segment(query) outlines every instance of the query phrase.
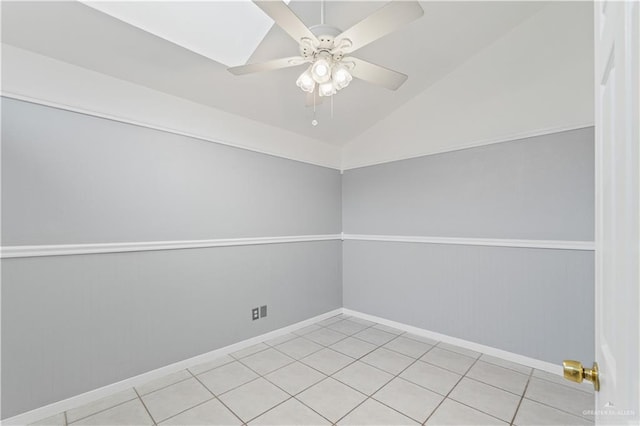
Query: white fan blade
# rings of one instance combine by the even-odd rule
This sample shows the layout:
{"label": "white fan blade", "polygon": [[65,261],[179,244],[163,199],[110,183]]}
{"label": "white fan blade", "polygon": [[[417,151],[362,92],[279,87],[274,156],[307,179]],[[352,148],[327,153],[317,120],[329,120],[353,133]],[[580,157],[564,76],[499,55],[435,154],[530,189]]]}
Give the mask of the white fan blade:
{"label": "white fan blade", "polygon": [[300,65],[307,62],[304,58],[297,56],[293,57],[281,58],[265,62],[249,64],[228,68],[228,71],[235,75],[241,75],[250,73],[266,71],[291,67]]}
{"label": "white fan blade", "polygon": [[396,90],[405,82],[408,77],[407,75],[397,72],[375,64],[353,57],[348,57],[343,59],[343,62],[347,63],[351,62],[354,66],[348,69],[354,78],[355,77],[371,83],[379,85],[391,90]]}
{"label": "white fan blade", "polygon": [[316,37],[292,10],[281,0],[265,0],[263,1],[253,0],[254,3],[276,22],[275,23],[291,36],[297,43],[301,43],[302,39],[307,38],[317,45],[318,41]]}
{"label": "white fan blade", "polygon": [[[353,52],[370,43],[390,33],[415,20],[423,15],[424,11],[418,2],[414,0],[410,1],[394,0],[339,35],[335,37],[335,45],[338,46],[345,40],[345,47],[341,50],[345,53]],[[347,39],[350,43],[346,42]]]}
{"label": "white fan blade", "polygon": [[[317,90],[317,89],[312,93],[307,93],[306,95],[306,99],[305,106],[308,107],[312,107],[316,104],[316,106],[322,103],[324,98],[318,95]],[[315,104],[314,103],[314,95],[315,97]]]}

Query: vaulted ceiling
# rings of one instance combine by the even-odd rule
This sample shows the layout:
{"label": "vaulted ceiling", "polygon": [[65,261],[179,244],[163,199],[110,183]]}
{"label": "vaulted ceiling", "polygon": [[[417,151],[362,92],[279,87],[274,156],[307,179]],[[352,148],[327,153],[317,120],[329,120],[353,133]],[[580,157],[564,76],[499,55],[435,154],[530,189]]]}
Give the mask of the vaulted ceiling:
{"label": "vaulted ceiling", "polygon": [[[325,102],[316,108],[315,116],[321,124],[315,127],[310,124],[314,114],[313,108],[305,107],[305,96],[295,84],[296,78],[304,68],[299,67],[236,77],[227,72],[226,67],[247,57],[249,63],[297,54],[297,44],[267,18],[255,13],[260,11],[252,3],[246,3],[244,13],[226,2],[174,2],[166,20],[143,20],[145,8],[152,14],[168,5],[154,2],[139,3],[132,19],[117,18],[80,2],[4,2],[2,17],[2,42],[141,85],[333,144],[342,145],[363,132],[452,71],[544,7],[542,2],[431,2],[420,2],[425,12],[422,18],[358,51],[358,57],[407,74],[410,78],[398,91],[391,91],[356,80],[334,97],[333,102]],[[325,22],[345,30],[385,4],[380,2],[359,1],[355,2],[327,1]],[[320,2],[291,0],[290,7],[308,26],[320,23]],[[192,30],[182,35],[179,30],[181,25]],[[206,26],[207,13],[211,16],[211,29]],[[230,48],[237,45],[237,54]]]}

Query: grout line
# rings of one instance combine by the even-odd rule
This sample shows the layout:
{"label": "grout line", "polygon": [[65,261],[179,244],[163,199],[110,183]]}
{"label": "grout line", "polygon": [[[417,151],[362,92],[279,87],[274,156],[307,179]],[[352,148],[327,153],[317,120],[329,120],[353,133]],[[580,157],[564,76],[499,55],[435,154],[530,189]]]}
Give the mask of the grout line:
{"label": "grout line", "polygon": [[578,418],[594,423],[594,420],[590,419],[590,418],[575,414],[558,407],[550,405],[547,403],[532,399],[525,396],[523,396],[523,400],[525,399],[547,407],[561,412],[572,416]]}
{"label": "grout line", "polygon": [[[478,361],[479,357],[475,359],[475,360],[467,370],[460,378],[444,397],[436,407],[422,424],[425,425],[428,420],[435,414],[444,401],[448,398],[451,393],[458,385],[466,375],[473,367]],[[481,410],[476,410],[479,411]]]}
{"label": "grout line", "polygon": [[[444,402],[448,399],[504,422],[504,420],[470,405],[464,403],[450,397],[451,394],[465,377],[475,381],[514,395],[519,395],[513,392],[468,376],[469,371],[480,361],[487,363],[505,370],[513,374],[526,375],[520,371],[481,359],[484,354],[480,352],[477,358],[440,346],[442,342],[433,340],[434,344],[411,338],[411,334],[404,332],[396,334],[377,327],[378,323],[369,321],[365,324],[357,321],[352,321],[365,327],[350,335],[330,327],[343,321],[357,318],[341,314],[323,320],[336,319],[327,324],[314,323],[318,328],[303,334],[291,332],[292,338],[279,343],[273,346],[264,342],[255,343],[266,347],[240,358],[228,353],[230,361],[201,372],[200,375],[225,366],[236,361],[255,373],[258,377],[222,392],[221,396],[261,378],[285,393],[288,397],[279,403],[245,422],[216,395],[189,369],[185,369],[191,377],[183,379],[154,390],[144,395],[151,394],[190,379],[195,378],[213,397],[196,405],[173,415],[163,421],[181,414],[213,400],[217,400],[230,412],[244,424],[266,414],[292,399],[302,404],[332,424],[338,423],[357,409],[370,399],[408,418],[416,420],[406,414],[376,399],[374,395],[394,380],[399,379],[407,380],[399,376],[405,371],[419,362],[427,364],[461,376],[447,393],[439,403],[431,412],[422,424],[426,423],[437,411]],[[356,363],[360,362],[385,373],[391,374],[387,371],[363,361],[365,357],[381,348],[412,359],[408,365],[377,388],[369,395],[336,378],[335,375]],[[330,378],[365,396],[364,400],[346,413],[335,422],[333,422],[298,398],[302,393]],[[289,392],[269,380],[266,376],[290,366],[297,362],[319,373],[324,377],[294,394]],[[353,360],[330,375],[301,361],[325,349],[329,349]],[[430,362],[420,359],[435,348],[473,359],[473,363],[467,368],[463,374]],[[260,374],[242,360],[265,351],[269,349],[274,349],[292,361],[264,374]],[[277,347],[298,338],[304,339],[319,346],[319,348],[299,358],[288,354]],[[352,338],[373,346],[373,348],[356,358],[331,348],[336,344],[350,338]],[[402,337],[428,346],[428,349],[415,358],[402,352],[385,346]],[[511,421],[512,425],[525,398],[525,394],[533,377],[537,378],[547,383],[552,383],[577,392],[589,393],[542,378],[534,376],[535,369],[531,368],[527,378],[527,382],[523,391]],[[328,344],[317,342],[305,336],[324,329],[345,336]],[[393,336],[390,340],[380,343],[374,343],[355,336],[372,328],[376,330]],[[540,404],[580,419],[591,420],[539,401],[531,400]],[[136,388],[132,388],[152,420],[157,424]],[[75,421],[89,417],[131,401],[135,398],[93,413]],[[439,393],[407,379],[408,382],[428,391]],[[68,426],[68,418],[66,410],[64,416],[64,424]]]}
{"label": "grout line", "polygon": [[[70,423],[72,425],[79,421],[98,414],[108,410],[119,406],[136,399],[136,397],[120,402],[103,409],[93,412],[92,413],[74,420],[74,421]],[[109,397],[116,394],[121,392],[115,393],[107,396],[90,402],[80,407],[76,407],[75,409],[83,407]],[[69,410],[65,411],[65,419],[67,418],[67,414],[66,414]],[[129,388],[134,390],[135,393],[135,388]],[[123,392],[129,390],[125,389]],[[136,394],[137,396],[137,391]]]}
{"label": "grout line", "polygon": [[137,398],[143,406],[145,410],[151,419],[154,425],[157,425],[157,422],[146,405],[138,392],[134,387],[133,389],[137,396]]}
{"label": "grout line", "polygon": [[[230,358],[230,361],[210,368],[206,370],[199,372],[201,373],[196,374],[190,369],[194,367],[189,367],[184,370],[186,370],[192,375],[194,376],[204,374],[210,371],[237,361],[236,359],[227,354],[228,355],[222,355],[220,358],[227,356]],[[213,361],[208,361],[198,365],[206,364],[211,362]]]}
{"label": "grout line", "polygon": [[[137,388],[133,387],[134,390],[140,397],[152,394],[165,389],[168,387],[181,383],[187,380],[191,379],[191,377],[187,377],[163,386],[153,390],[144,394],[140,394]],[[192,373],[187,369],[179,370],[181,371],[186,371],[190,374]]]}
{"label": "grout line", "polygon": [[162,420],[162,422],[164,422],[188,411],[209,402],[217,399],[214,395],[213,397],[199,403],[191,407],[174,414],[167,418]]}
{"label": "grout line", "polygon": [[[485,382],[479,379],[468,376],[464,376],[468,379],[482,384],[508,393],[516,396],[520,397],[523,395],[509,390],[505,389],[493,384]],[[526,391],[526,387],[525,385],[525,389]]]}
{"label": "grout line", "polygon": [[[336,423],[343,419],[367,401],[367,400],[372,399],[377,402],[382,404],[387,407],[401,414],[410,419],[415,420],[407,415],[384,403],[373,398],[373,395],[389,383],[397,378],[406,370],[416,363],[420,359],[416,358],[414,361],[409,364],[385,383],[383,385],[370,395],[367,395],[360,391],[358,391],[366,396],[365,400],[360,403],[340,418],[338,420]],[[390,342],[399,338],[402,334],[395,337],[389,341],[382,344],[378,346],[373,350],[359,358],[356,361],[360,360],[366,356],[370,353],[383,347]],[[431,350],[436,346],[431,346],[422,356]],[[378,368],[379,370],[384,371],[384,370]],[[389,372],[385,371],[388,374],[390,374]],[[350,387],[348,384],[344,384]],[[364,363],[368,365],[370,364]],[[377,367],[371,366],[375,368]]]}
{"label": "grout line", "polygon": [[[212,401],[210,400],[215,399],[217,400],[243,424],[245,424],[245,422],[219,398],[203,383],[200,380],[197,376],[190,372],[194,379],[198,381],[207,391],[213,395],[213,398],[206,401],[204,402]],[[195,407],[191,407],[189,410],[193,408]]]}
{"label": "grout line", "polygon": [[533,368],[527,379],[527,383],[526,384],[523,392],[517,405],[516,409],[510,422],[510,425],[514,425],[515,419],[519,410],[523,400],[524,400],[524,396],[528,388],[531,379],[533,375]]}
{"label": "grout line", "polygon": [[[547,379],[543,377],[532,375],[532,379],[542,380],[547,383],[549,383],[573,390],[587,394],[595,397],[595,395],[593,391],[588,390],[579,388],[580,387],[574,386],[570,382],[565,380],[566,382],[567,383]],[[534,374],[536,369],[533,369]],[[542,370],[537,370],[540,371]]]}

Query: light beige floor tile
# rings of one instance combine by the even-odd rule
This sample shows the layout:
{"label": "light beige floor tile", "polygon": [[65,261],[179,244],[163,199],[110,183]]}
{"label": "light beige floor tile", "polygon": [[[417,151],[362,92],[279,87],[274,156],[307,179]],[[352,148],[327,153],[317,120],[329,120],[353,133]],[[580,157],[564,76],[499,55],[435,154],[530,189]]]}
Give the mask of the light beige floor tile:
{"label": "light beige floor tile", "polygon": [[309,356],[302,359],[301,362],[318,370],[327,375],[333,374],[354,361],[354,359],[345,355],[327,348],[314,353]]}
{"label": "light beige floor tile", "polygon": [[253,354],[257,353],[261,351],[269,348],[269,346],[263,343],[260,343],[253,345],[235,352],[230,355],[236,359],[240,359]]}
{"label": "light beige floor tile", "polygon": [[437,343],[440,348],[454,352],[471,357],[476,359],[481,356],[481,353],[465,348],[455,345],[450,344],[443,342]]}
{"label": "light beige floor tile", "polygon": [[443,396],[407,381],[401,378],[395,378],[372,396],[373,398],[405,414],[422,424],[444,398]]}
{"label": "light beige floor tile", "polygon": [[417,425],[418,423],[398,412],[372,399],[368,399],[337,423],[339,425],[359,425],[357,426],[366,425]]}
{"label": "light beige floor tile", "polygon": [[529,400],[525,398],[520,405],[513,424],[520,426],[537,426],[546,425],[553,426],[562,425],[566,426],[579,425],[593,425],[587,419],[569,414],[551,407]]}
{"label": "light beige floor tile", "polygon": [[441,367],[459,374],[465,374],[477,359],[461,354],[436,347],[435,347],[420,358],[423,361]]}
{"label": "light beige floor tile", "polygon": [[59,413],[59,414],[52,416],[46,418],[30,424],[29,426],[65,426],[65,417],[64,413]]}
{"label": "light beige floor tile", "polygon": [[323,381],[306,390],[297,396],[296,398],[326,418],[334,423],[366,399],[366,396],[339,382],[330,378],[328,378]]}
{"label": "light beige floor tile", "polygon": [[77,420],[115,406],[124,402],[134,399],[138,397],[133,388],[131,388],[100,399],[85,405],[67,411],[67,420],[69,423],[74,422]]}
{"label": "light beige floor tile", "polygon": [[72,424],[77,426],[84,425],[105,426],[106,425],[110,426],[125,425],[130,426],[137,425],[152,425],[153,421],[147,412],[139,399],[134,399],[85,418],[79,420]]}
{"label": "light beige floor tile", "polygon": [[368,326],[371,326],[376,324],[375,322],[367,320],[362,318],[356,317],[350,317],[349,319],[354,322]]}
{"label": "light beige floor tile", "polygon": [[301,328],[292,332],[292,333],[300,336],[308,334],[308,333],[322,329],[322,327],[316,324],[311,324],[311,325]]}
{"label": "light beige floor tile", "polygon": [[398,374],[408,366],[415,361],[415,359],[384,348],[379,348],[363,357],[361,361],[383,370],[394,375]]}
{"label": "light beige floor tile", "polygon": [[312,341],[302,337],[297,338],[289,341],[280,345],[276,346],[277,349],[295,359],[299,359],[309,355],[323,348],[324,347]]}
{"label": "light beige floor tile", "polygon": [[401,373],[400,377],[431,390],[440,394],[445,395],[454,387],[461,377],[460,375],[454,373],[436,366],[419,361],[418,361]]}
{"label": "light beige floor tile", "polygon": [[392,375],[357,360],[356,362],[334,374],[333,378],[342,382],[350,386],[367,395],[370,395],[379,389],[393,378]]}
{"label": "light beige floor tile", "polygon": [[136,389],[140,395],[144,395],[149,393],[160,389],[170,385],[193,377],[187,370],[182,370],[177,372],[176,372],[154,380],[148,382],[136,387]]}
{"label": "light beige floor tile", "polygon": [[503,425],[508,424],[486,414],[449,399],[445,399],[435,412],[426,423],[428,425],[456,425],[467,426],[472,425],[476,426],[489,425]]}
{"label": "light beige floor tile", "polygon": [[328,328],[346,335],[351,335],[361,331],[368,327],[368,326],[349,320],[342,320],[342,321],[334,323],[328,326]]}
{"label": "light beige floor tile", "polygon": [[426,353],[432,346],[428,344],[411,339],[403,336],[399,336],[399,337],[391,341],[384,345],[384,348],[389,349],[407,356],[414,358],[418,358]]}
{"label": "light beige floor tile", "polygon": [[530,381],[525,394],[526,398],[548,405],[577,416],[581,416],[593,421],[593,415],[589,414],[595,410],[595,404],[594,395],[534,377]]}
{"label": "light beige floor tile", "polygon": [[296,362],[273,372],[265,376],[266,379],[273,383],[292,395],[294,395],[300,392],[314,384],[324,379],[326,376],[318,371],[299,362]]}
{"label": "light beige floor tile", "polygon": [[236,361],[206,372],[198,376],[198,379],[212,392],[216,395],[219,395],[254,379],[258,377],[258,375],[247,367],[237,361]]}
{"label": "light beige floor tile", "polygon": [[189,371],[195,375],[198,375],[205,372],[224,365],[235,361],[235,359],[228,355],[224,355],[214,359],[210,361],[205,362],[189,368]]}
{"label": "light beige floor tile", "polygon": [[289,333],[266,341],[264,343],[268,345],[273,347],[281,344],[296,338],[299,336],[293,333]]}
{"label": "light beige floor tile", "polygon": [[270,410],[249,423],[251,425],[269,425],[273,426],[306,425],[329,425],[331,423],[297,400],[292,398]]}
{"label": "light beige floor tile", "polygon": [[260,375],[265,375],[293,362],[295,360],[275,349],[272,348],[265,350],[241,359],[242,363],[247,366]]}
{"label": "light beige floor tile", "polygon": [[405,333],[404,331],[397,329],[396,328],[381,324],[376,324],[372,327],[382,331],[383,331],[396,335],[400,335]]}
{"label": "light beige floor tile", "polygon": [[266,380],[261,377],[221,396],[220,400],[245,422],[247,422],[279,404],[289,398],[289,395]]}
{"label": "light beige floor tile", "polygon": [[405,333],[402,337],[408,338],[414,340],[433,346],[437,345],[440,341],[427,337],[413,334],[409,333]]}
{"label": "light beige floor tile", "polygon": [[[542,370],[534,369],[533,373],[533,377],[535,377],[568,387],[585,392],[594,393],[593,385],[587,382],[579,383],[572,382],[567,380],[560,374],[553,374]],[[561,373],[561,365],[559,368],[559,373]]]}
{"label": "light beige floor tile", "polygon": [[460,382],[447,397],[510,423],[514,415],[520,401],[521,397],[514,394],[480,382],[465,377]]}
{"label": "light beige floor tile", "polygon": [[156,422],[160,422],[166,419],[212,398],[212,394],[199,382],[193,378],[172,385],[141,397],[150,414]]}
{"label": "light beige floor tile", "polygon": [[359,339],[349,337],[330,346],[330,348],[349,356],[353,358],[359,358],[376,349],[377,346]]}
{"label": "light beige floor tile", "polygon": [[213,399],[188,410],[170,418],[159,424],[163,425],[189,426],[196,425],[239,425],[243,423],[217,399]]}
{"label": "light beige floor tile", "polygon": [[333,344],[347,337],[345,334],[326,328],[323,328],[318,330],[314,331],[305,335],[305,339],[306,338],[324,346],[328,346]]}
{"label": "light beige floor tile", "polygon": [[480,360],[490,363],[519,372],[528,375],[532,372],[532,368],[500,358],[484,354],[481,354]]}
{"label": "light beige floor tile", "polygon": [[516,394],[522,395],[528,380],[528,376],[515,371],[480,361],[479,361],[468,371],[467,376],[477,380],[503,389]]}
{"label": "light beige floor tile", "polygon": [[397,338],[395,334],[390,333],[371,327],[353,335],[353,337],[360,339],[378,346],[385,344],[395,338]]}
{"label": "light beige floor tile", "polygon": [[326,327],[327,326],[334,323],[339,322],[344,320],[345,319],[339,316],[334,316],[318,322],[315,324]]}

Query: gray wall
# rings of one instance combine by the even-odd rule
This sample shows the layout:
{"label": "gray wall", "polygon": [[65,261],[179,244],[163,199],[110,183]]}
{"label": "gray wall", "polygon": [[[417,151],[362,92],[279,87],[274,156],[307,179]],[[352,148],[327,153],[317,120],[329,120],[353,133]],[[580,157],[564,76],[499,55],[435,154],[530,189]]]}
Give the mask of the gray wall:
{"label": "gray wall", "polygon": [[[348,241],[331,241],[290,244],[14,259],[2,259],[2,419],[326,312],[341,306],[556,363],[563,358],[592,359],[593,346],[593,253],[579,251]],[[121,123],[3,98],[2,103],[2,245],[28,245],[177,240],[340,233],[506,238],[591,240],[593,236],[593,129],[585,129],[346,171],[342,179],[337,171]],[[250,307],[268,303],[270,316],[256,323],[249,320]],[[573,326],[580,334],[568,337],[560,332]],[[565,301],[571,297],[579,307],[567,310]]]}
{"label": "gray wall", "polygon": [[[593,253],[561,250],[346,241],[344,245],[343,303],[345,307],[554,363],[566,358],[593,359],[594,288]],[[343,177],[343,229],[345,233],[426,236],[569,240],[592,240],[594,223],[594,149],[593,128],[583,129],[346,171]],[[570,327],[579,331],[577,336],[568,336],[561,331]]]}
{"label": "gray wall", "polygon": [[455,237],[481,237],[523,239],[594,240],[594,160],[593,127],[577,130],[400,161],[345,171],[343,178],[343,229],[345,233],[364,234],[413,235]]}
{"label": "gray wall", "polygon": [[[341,245],[339,241],[127,253],[11,259],[2,259],[2,419],[245,339],[341,307]],[[338,171],[85,115],[4,98],[2,102],[2,245],[26,245],[178,240],[339,233],[341,229],[341,185]],[[250,308],[268,303],[270,316],[260,321],[250,321]]]}
{"label": "gray wall", "polygon": [[2,238],[5,245],[57,244],[76,243],[181,240],[339,233],[341,229],[340,173],[334,170],[150,129],[4,98],[2,102]]}

